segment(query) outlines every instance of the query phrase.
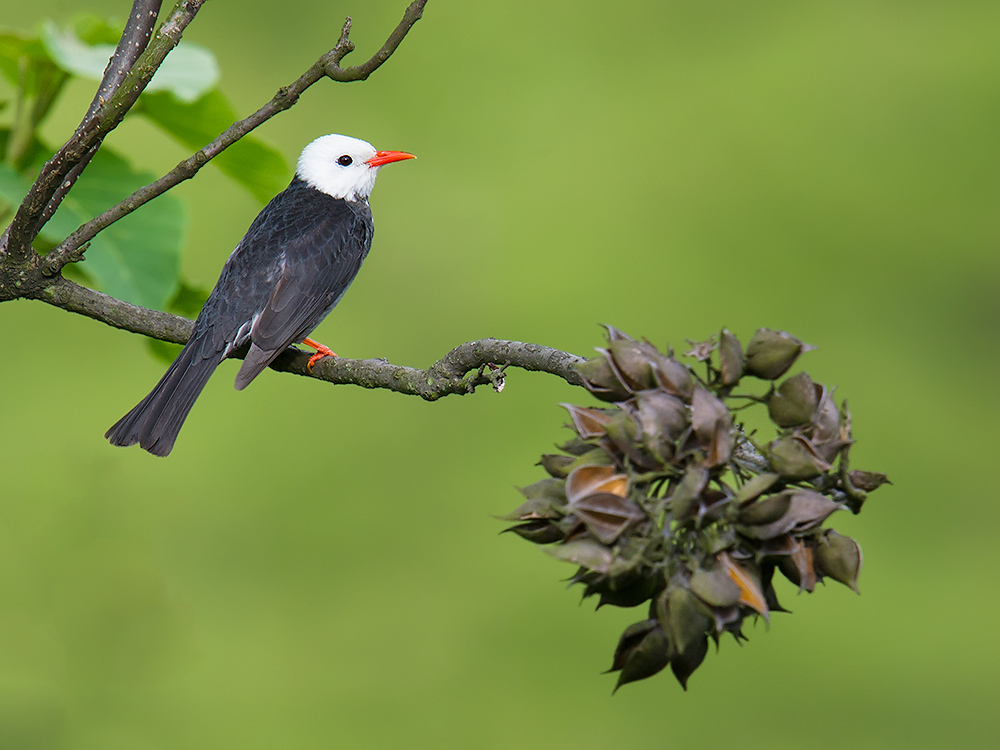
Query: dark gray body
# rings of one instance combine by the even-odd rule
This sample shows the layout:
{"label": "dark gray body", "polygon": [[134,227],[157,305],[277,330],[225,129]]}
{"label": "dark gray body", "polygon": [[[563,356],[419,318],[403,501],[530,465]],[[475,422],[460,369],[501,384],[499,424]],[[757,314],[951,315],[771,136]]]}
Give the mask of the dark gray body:
{"label": "dark gray body", "polygon": [[214,369],[231,353],[248,342],[252,345],[236,377],[235,388],[242,389],[290,345],[303,341],[335,306],[356,276],[370,248],[373,232],[372,216],[367,201],[349,201],[328,196],[296,178],[262,210],[227,261],[217,283],[196,320],[193,334],[181,353],[149,395],[106,432],[106,437],[115,445],[125,446],[137,443],[152,454],[164,456],[169,453],[187,415]]}

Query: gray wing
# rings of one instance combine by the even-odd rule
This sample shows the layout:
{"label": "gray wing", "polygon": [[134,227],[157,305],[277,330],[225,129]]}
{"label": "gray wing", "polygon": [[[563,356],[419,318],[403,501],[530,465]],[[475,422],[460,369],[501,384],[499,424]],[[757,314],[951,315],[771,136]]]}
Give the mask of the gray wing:
{"label": "gray wing", "polygon": [[285,263],[277,282],[251,329],[250,336],[252,344],[236,378],[235,387],[241,390],[291,344],[300,342],[320,323],[339,301],[357,274],[369,250],[373,231],[370,215],[366,206],[353,207],[341,201],[320,220],[308,222],[309,226],[287,236],[284,251]]}

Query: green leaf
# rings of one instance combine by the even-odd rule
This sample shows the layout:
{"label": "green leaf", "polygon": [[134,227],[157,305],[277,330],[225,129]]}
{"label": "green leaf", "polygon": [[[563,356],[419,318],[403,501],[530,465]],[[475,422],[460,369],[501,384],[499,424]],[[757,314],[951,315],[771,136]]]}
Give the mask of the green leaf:
{"label": "green leaf", "polygon": [[205,48],[190,42],[182,42],[167,56],[145,90],[146,92],[169,91],[183,101],[189,103],[194,102],[215,87],[219,78],[219,69],[213,53]]}
{"label": "green leaf", "polygon": [[[146,88],[146,92],[169,91],[186,103],[194,102],[215,86],[219,77],[219,69],[213,54],[207,49],[183,40],[163,61]],[[45,49],[57,65],[65,71],[81,77],[100,80],[115,49],[115,44],[88,44],[79,38],[73,30],[60,31],[53,22],[47,21],[42,28],[41,39]]]}
{"label": "green leaf", "polygon": [[[226,96],[214,88],[196,101],[186,103],[168,92],[146,93],[140,98],[138,110],[181,143],[193,149],[199,149],[222,133],[238,118]],[[289,178],[289,168],[283,156],[277,150],[255,138],[248,136],[237,142],[213,159],[213,163],[225,174],[243,186],[261,202],[266,202],[285,187]]]}
{"label": "green leaf", "polygon": [[0,163],[0,203],[5,204],[7,208],[17,207],[30,188],[31,181],[15,170],[8,164]]}
{"label": "green leaf", "polygon": [[182,349],[182,345],[161,341],[156,339],[148,338],[146,341],[147,348],[150,354],[156,359],[166,364],[170,364],[175,360]]}
{"label": "green leaf", "polygon": [[73,20],[73,28],[78,38],[89,45],[106,44],[117,45],[122,33],[123,23],[99,17],[93,14],[85,14]]}
{"label": "green leaf", "polygon": [[[164,309],[179,288],[180,254],[187,228],[186,210],[180,199],[165,193],[104,230],[93,240],[80,269],[103,291],[122,300],[154,309]],[[75,229],[81,217],[92,218],[156,178],[152,172],[134,170],[128,162],[105,147],[99,151],[46,228],[58,227],[61,233],[70,224]]]}
{"label": "green leaf", "polygon": [[3,151],[3,160],[21,170],[35,158],[37,140],[36,132],[39,125],[46,117],[67,79],[66,75],[51,59],[37,38],[15,32],[0,32],[0,72],[17,91],[18,106],[14,109],[12,121],[4,142]]}
{"label": "green leaf", "polygon": [[37,36],[31,36],[23,33],[10,30],[2,30],[0,34],[0,72],[14,88],[20,89],[23,82],[28,84],[29,94],[31,87],[30,80],[22,81],[22,69],[23,61],[28,61],[31,67],[47,64],[54,67],[54,63]]}
{"label": "green leaf", "polygon": [[168,311],[180,315],[191,318],[195,318],[203,307],[209,295],[209,290],[193,286],[186,281],[182,279],[174,296],[169,302]]}
{"label": "green leaf", "polygon": [[89,45],[79,39],[72,30],[60,31],[52,20],[47,20],[42,24],[41,42],[49,56],[64,71],[83,77],[101,79],[115,49],[114,45],[106,44]]}

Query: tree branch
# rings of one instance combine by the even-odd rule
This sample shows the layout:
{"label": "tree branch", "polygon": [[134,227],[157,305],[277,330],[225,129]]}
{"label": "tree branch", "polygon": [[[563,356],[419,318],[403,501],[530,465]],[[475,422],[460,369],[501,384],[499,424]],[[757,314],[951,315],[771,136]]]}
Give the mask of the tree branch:
{"label": "tree branch", "polygon": [[109,62],[99,87],[84,119],[94,115],[100,106],[109,99],[118,91],[125,76],[148,46],[163,0],[134,0],[131,12],[115,51]]}
{"label": "tree branch", "polygon": [[[509,366],[556,375],[572,385],[583,385],[573,366],[585,360],[579,356],[541,345],[493,339],[485,339],[459,345],[426,369],[394,365],[382,359],[360,360],[328,357],[319,360],[310,372],[307,365],[312,353],[290,348],[271,365],[273,369],[338,384],[352,384],[367,388],[382,388],[432,401],[448,395],[472,393],[477,386],[490,384],[498,391],[503,385],[502,375],[497,371]],[[58,276],[54,282],[35,298],[69,311],[82,314],[114,327],[172,343],[185,343],[193,330],[193,322],[183,317],[131,305]]]}
{"label": "tree branch", "polygon": [[45,287],[35,292],[31,297],[68,311],[84,315],[113,327],[132,332],[140,333],[162,341],[182,344],[187,341],[193,328],[193,322],[183,317],[134,305],[73,282],[58,275]]}
{"label": "tree branch", "polygon": [[55,276],[67,263],[78,261],[83,257],[79,249],[101,231],[146,203],[193,176],[212,159],[275,115],[293,106],[304,91],[325,76],[340,82],[362,81],[388,59],[408,32],[420,17],[427,0],[416,0],[408,6],[401,21],[380,49],[363,65],[345,69],[340,67],[340,61],[355,48],[349,38],[351,18],[346,19],[336,46],[324,55],[297,80],[279,90],[271,100],[251,115],[235,123],[213,141],[181,162],[161,178],[143,187],[76,230],[46,256],[42,263],[42,272],[47,276]]}
{"label": "tree branch", "polygon": [[402,394],[419,396],[430,402],[449,395],[472,393],[479,385],[491,385],[499,392],[503,387],[502,369],[511,366],[530,371],[543,372],[558,376],[572,385],[582,385],[582,381],[573,366],[584,361],[582,357],[542,345],[488,338],[459,345],[425,370],[392,364],[383,359],[354,360],[338,357],[323,358],[316,363],[311,374],[306,367],[312,353],[289,349],[274,362],[272,369],[315,378],[336,384],[352,384],[367,388],[384,388]]}
{"label": "tree branch", "polygon": [[[392,55],[412,26],[420,19],[427,0],[414,0],[407,8],[401,21],[380,49],[366,62],[359,66],[353,66],[345,69],[340,66],[343,57],[354,49],[354,45],[348,39],[351,26],[350,16],[346,19],[338,45],[330,52],[334,55],[325,71],[327,76],[340,82],[351,82],[365,80]],[[340,49],[344,50],[338,57],[335,53]]]}

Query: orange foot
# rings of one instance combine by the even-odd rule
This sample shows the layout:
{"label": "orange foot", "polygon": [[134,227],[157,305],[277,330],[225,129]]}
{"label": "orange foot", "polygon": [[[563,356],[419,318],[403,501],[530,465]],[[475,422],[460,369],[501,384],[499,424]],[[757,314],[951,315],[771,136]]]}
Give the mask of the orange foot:
{"label": "orange foot", "polygon": [[307,364],[307,369],[311,372],[315,362],[324,357],[327,356],[337,357],[338,355],[330,349],[324,345],[307,338],[305,338],[302,343],[307,346],[316,350],[316,353],[309,360]]}

